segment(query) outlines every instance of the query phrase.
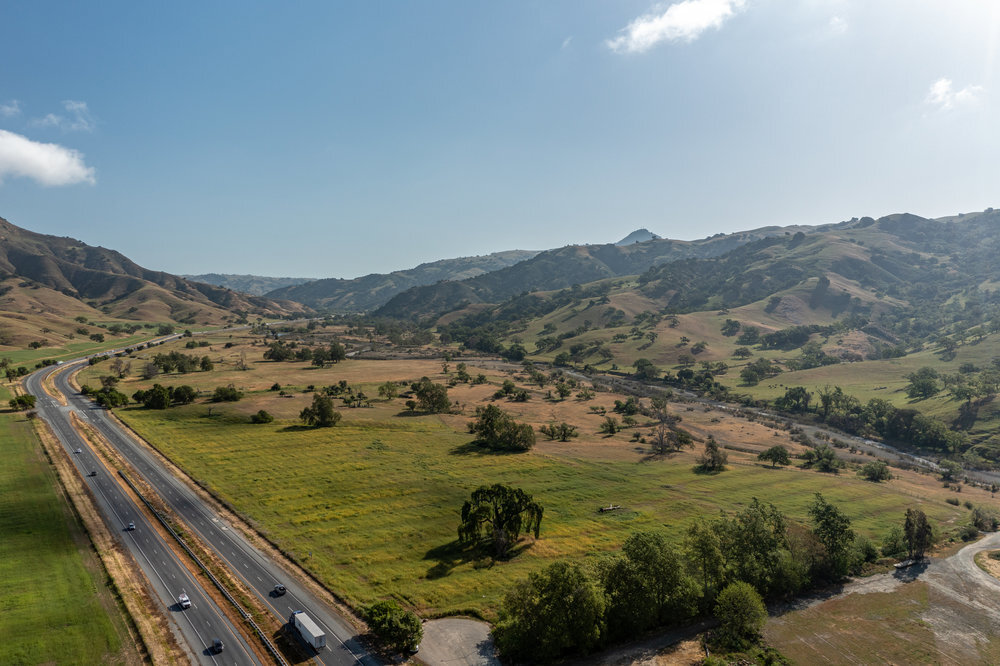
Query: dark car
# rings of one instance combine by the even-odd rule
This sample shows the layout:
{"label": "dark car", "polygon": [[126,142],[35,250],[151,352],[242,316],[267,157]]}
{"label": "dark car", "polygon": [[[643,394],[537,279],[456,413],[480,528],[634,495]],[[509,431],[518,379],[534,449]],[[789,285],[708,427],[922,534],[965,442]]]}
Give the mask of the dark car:
{"label": "dark car", "polygon": [[212,653],[217,654],[222,653],[224,649],[224,644],[220,639],[216,638],[212,642]]}
{"label": "dark car", "polygon": [[287,591],[285,586],[281,584],[274,585],[274,592],[275,596],[279,596],[284,595]]}

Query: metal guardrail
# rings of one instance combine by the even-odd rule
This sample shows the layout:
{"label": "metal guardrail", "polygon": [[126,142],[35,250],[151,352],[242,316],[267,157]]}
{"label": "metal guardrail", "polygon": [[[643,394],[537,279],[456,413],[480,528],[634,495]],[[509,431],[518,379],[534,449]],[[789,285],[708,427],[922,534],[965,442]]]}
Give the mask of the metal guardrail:
{"label": "metal guardrail", "polygon": [[247,611],[242,607],[215,576],[176,532],[168,522],[161,514],[144,496],[123,471],[117,470],[120,476],[136,494],[164,527],[223,595],[237,610],[243,618],[251,627],[255,633],[280,666],[290,666],[277,649]]}

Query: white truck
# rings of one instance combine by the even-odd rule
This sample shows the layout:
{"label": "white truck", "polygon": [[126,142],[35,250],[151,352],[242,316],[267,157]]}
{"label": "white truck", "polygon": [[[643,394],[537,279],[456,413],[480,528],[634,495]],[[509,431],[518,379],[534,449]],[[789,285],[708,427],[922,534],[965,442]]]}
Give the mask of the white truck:
{"label": "white truck", "polygon": [[313,620],[306,614],[302,611],[293,611],[289,621],[291,625],[297,629],[305,642],[317,650],[322,649],[326,644],[326,638],[325,634]]}

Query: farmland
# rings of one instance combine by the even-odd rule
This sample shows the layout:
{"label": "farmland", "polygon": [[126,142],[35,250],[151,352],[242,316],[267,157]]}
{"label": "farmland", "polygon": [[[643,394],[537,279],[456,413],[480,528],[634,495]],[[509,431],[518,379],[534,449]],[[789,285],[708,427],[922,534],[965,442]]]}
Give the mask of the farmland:
{"label": "farmland", "polygon": [[0,477],[0,575],[4,583],[0,596],[0,662],[11,664],[56,663],[129,663],[136,659],[121,613],[107,584],[106,577],[85,533],[67,504],[57,491],[58,481],[42,453],[30,424],[22,415],[0,414],[0,448],[5,462]]}
{"label": "farmland", "polygon": [[[468,360],[470,375],[486,374],[487,385],[456,384],[449,392],[462,414],[430,415],[409,412],[402,399],[378,400],[376,387],[385,381],[408,382],[426,376],[440,383],[452,378],[456,360],[445,374],[441,360],[349,360],[321,369],[299,362],[263,362],[262,347],[245,338],[209,337],[203,350],[215,363],[214,371],[161,375],[154,380],[167,385],[189,384],[206,394],[219,385],[232,384],[247,394],[240,402],[218,404],[203,401],[166,410],[124,409],[118,414],[153,444],[211,490],[353,606],[393,595],[426,616],[467,612],[493,619],[499,597],[511,582],[560,558],[590,561],[616,549],[631,531],[662,527],[677,538],[693,518],[737,510],[755,497],[774,503],[794,521],[807,523],[807,507],[817,491],[842,508],[859,531],[878,541],[911,505],[922,508],[946,537],[967,521],[968,510],[944,501],[956,496],[932,477],[903,471],[890,483],[874,484],[859,480],[850,468],[835,476],[796,468],[770,469],[756,462],[756,452],[779,443],[798,453],[801,449],[784,430],[690,404],[672,403],[671,409],[698,441],[711,434],[729,449],[729,471],[712,476],[692,472],[701,447],[668,456],[652,456],[649,445],[631,439],[636,428],[608,437],[597,434],[602,417],[590,409],[625,397],[601,391],[591,399],[546,399],[547,389],[526,385],[524,376],[508,374],[502,366]],[[546,508],[540,538],[509,561],[495,562],[484,553],[465,551],[455,544],[461,504],[477,486],[500,482],[522,487]],[[471,444],[466,428],[476,406],[488,404],[501,381],[512,376],[531,393],[529,402],[496,402],[518,419],[537,426],[563,420],[578,426],[581,436],[568,443],[540,440],[532,451],[521,454],[491,454]],[[309,386],[320,387],[343,381],[373,398],[371,407],[340,409],[343,419],[335,428],[304,428],[297,416],[313,400]],[[967,486],[960,498],[979,504],[993,503],[990,493]],[[95,385],[108,368],[104,362],[82,372],[81,381]],[[152,381],[129,376],[118,387],[125,393],[150,386]],[[274,423],[253,425],[248,417],[262,408],[276,417]],[[241,354],[249,362],[246,372],[234,368]],[[598,513],[598,507],[621,504],[621,511]]]}

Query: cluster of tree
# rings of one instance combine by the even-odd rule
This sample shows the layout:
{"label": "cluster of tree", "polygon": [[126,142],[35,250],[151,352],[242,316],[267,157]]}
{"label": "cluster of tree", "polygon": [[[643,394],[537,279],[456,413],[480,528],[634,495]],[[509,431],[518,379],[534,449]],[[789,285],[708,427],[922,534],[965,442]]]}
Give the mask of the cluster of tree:
{"label": "cluster of tree", "polygon": [[164,409],[176,405],[188,404],[194,401],[199,393],[192,387],[187,385],[173,386],[166,386],[156,383],[148,390],[137,390],[132,397],[134,401],[150,409]]}
{"label": "cluster of tree", "polygon": [[341,420],[342,415],[334,409],[332,399],[327,395],[320,393],[313,393],[313,403],[300,412],[300,419],[308,425],[315,427],[331,427],[336,425]]}
{"label": "cluster of tree", "polygon": [[[555,660],[570,654],[593,650],[608,642],[634,638],[655,627],[682,624],[700,614],[714,613],[721,622],[718,638],[736,648],[755,638],[766,618],[761,598],[786,598],[817,586],[836,582],[880,555],[869,539],[855,535],[850,519],[818,493],[809,508],[810,525],[791,524],[773,505],[756,500],[735,515],[697,521],[689,527],[681,544],[673,544],[663,532],[636,532],[627,539],[620,554],[609,556],[591,568],[560,561],[518,583],[503,598],[494,634],[501,653],[513,659]],[[886,539],[883,553],[919,557],[934,539],[925,516],[918,510],[908,509],[902,530],[896,526]]]}
{"label": "cluster of tree", "polygon": [[411,385],[411,389],[416,399],[416,406],[422,411],[430,413],[444,413],[450,411],[451,407],[451,402],[447,394],[448,387],[444,385],[435,383],[426,377],[422,377],[419,381]]}
{"label": "cluster of tree", "polygon": [[817,419],[845,432],[865,437],[879,437],[913,446],[951,452],[961,451],[965,444],[965,438],[962,434],[952,431],[941,421],[924,415],[913,409],[896,407],[884,399],[874,398],[865,403],[846,393],[839,386],[824,388],[818,392],[818,403],[813,403],[812,394],[803,387],[789,387],[785,394],[774,401],[774,407],[785,411],[814,414]]}
{"label": "cluster of tree", "polygon": [[540,426],[539,431],[551,440],[558,440],[564,442],[569,441],[569,439],[578,436],[577,428],[565,422],[557,423]]}
{"label": "cluster of tree", "polygon": [[740,376],[745,385],[752,386],[757,384],[763,379],[773,377],[781,372],[781,367],[766,358],[758,358],[758,359],[746,365],[740,372]]}
{"label": "cluster of tree", "polygon": [[36,402],[36,396],[29,394],[23,394],[10,399],[8,403],[10,408],[14,411],[21,411],[35,408]]}
{"label": "cluster of tree", "polygon": [[172,351],[166,354],[160,353],[154,355],[151,362],[159,371],[165,373],[176,372],[184,374],[198,370],[207,371],[212,369],[214,365],[207,355],[200,357],[192,355],[187,355],[177,351]]}
{"label": "cluster of tree", "polygon": [[264,359],[280,362],[285,361],[308,361],[319,367],[323,367],[329,363],[337,363],[347,358],[346,349],[340,342],[333,342],[328,346],[312,347],[300,346],[294,342],[286,344],[282,339],[269,344],[263,355]]}
{"label": "cluster of tree", "polygon": [[211,402],[235,402],[241,400],[243,396],[242,392],[235,388],[234,384],[228,384],[230,385],[217,387],[214,391],[211,397]]}
{"label": "cluster of tree", "polygon": [[493,450],[506,451],[528,451],[535,445],[535,436],[533,428],[528,424],[518,423],[510,415],[491,403],[484,407],[476,407],[476,420],[468,424],[469,432],[477,435],[476,443]]}
{"label": "cluster of tree", "polygon": [[505,379],[500,387],[493,395],[493,399],[499,399],[506,398],[513,402],[527,402],[530,398],[530,394],[526,389],[518,387],[511,379]]}

